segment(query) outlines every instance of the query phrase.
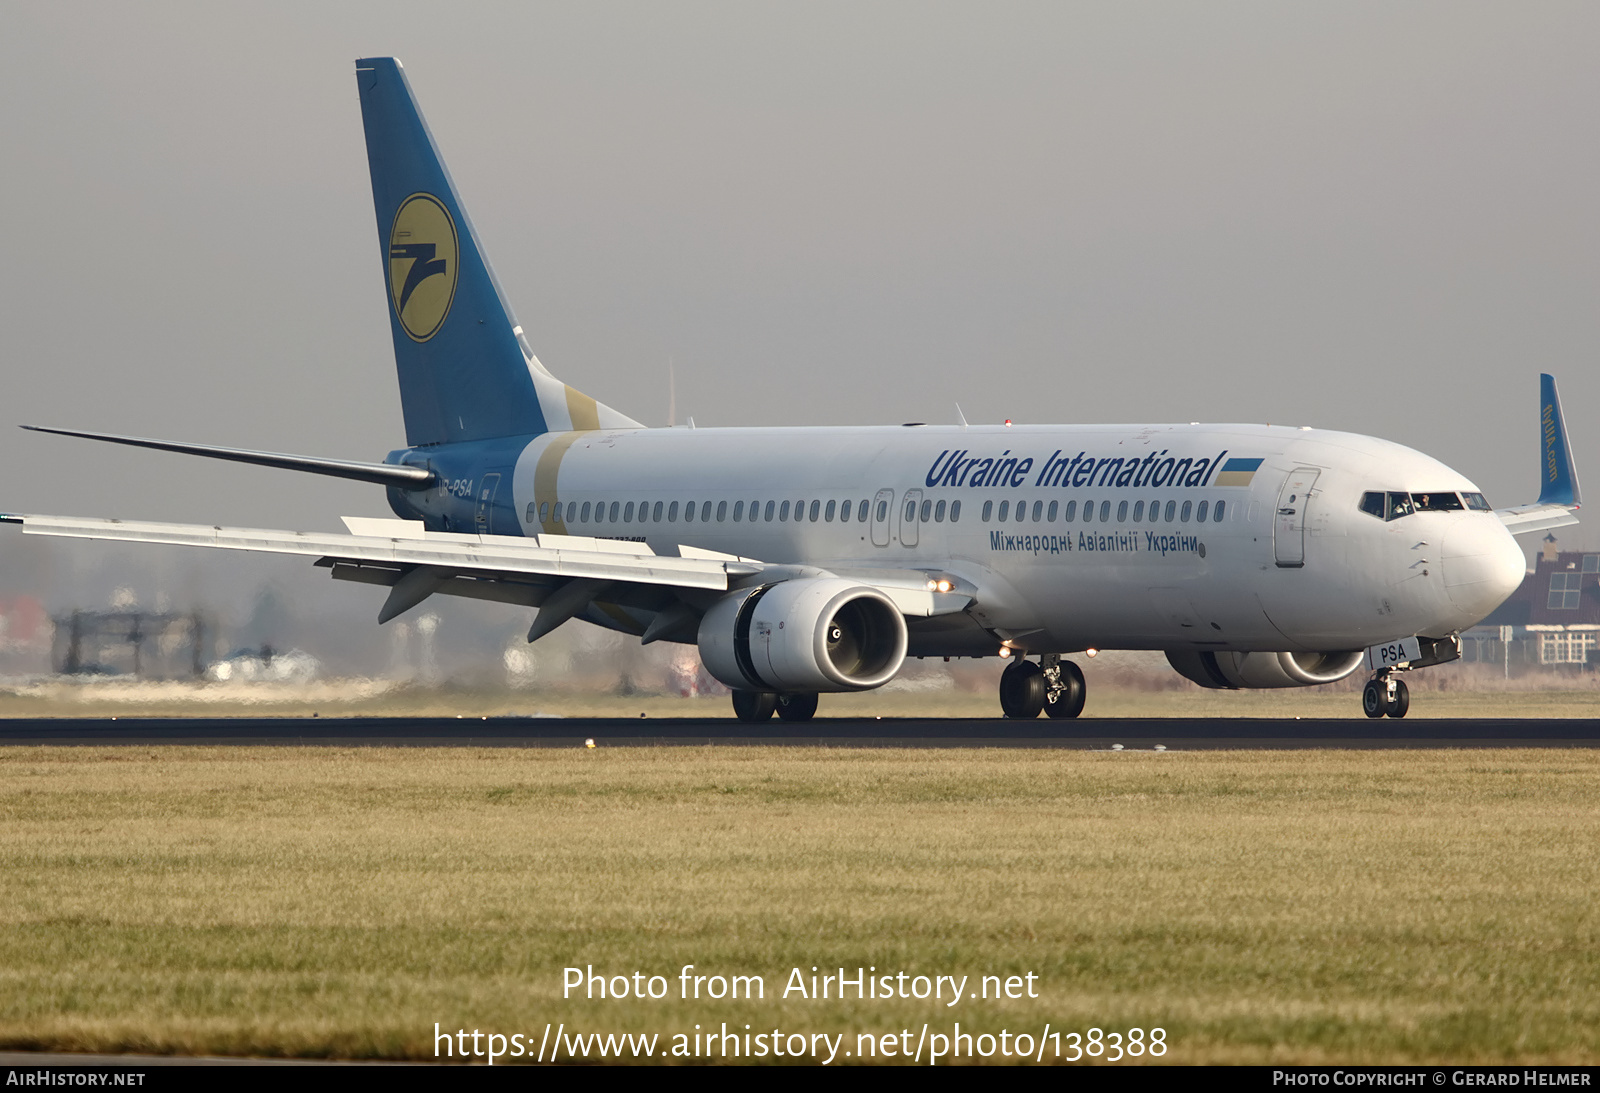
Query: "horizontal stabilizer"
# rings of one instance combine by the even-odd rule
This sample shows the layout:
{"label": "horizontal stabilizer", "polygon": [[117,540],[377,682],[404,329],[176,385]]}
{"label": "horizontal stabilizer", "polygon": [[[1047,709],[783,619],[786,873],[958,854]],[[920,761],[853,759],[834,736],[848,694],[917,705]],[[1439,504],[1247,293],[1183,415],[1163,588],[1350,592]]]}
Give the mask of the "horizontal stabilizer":
{"label": "horizontal stabilizer", "polygon": [[258,465],[325,475],[411,490],[427,489],[436,483],[436,475],[426,468],[333,459],[175,442],[119,435],[25,425],[28,430]]}

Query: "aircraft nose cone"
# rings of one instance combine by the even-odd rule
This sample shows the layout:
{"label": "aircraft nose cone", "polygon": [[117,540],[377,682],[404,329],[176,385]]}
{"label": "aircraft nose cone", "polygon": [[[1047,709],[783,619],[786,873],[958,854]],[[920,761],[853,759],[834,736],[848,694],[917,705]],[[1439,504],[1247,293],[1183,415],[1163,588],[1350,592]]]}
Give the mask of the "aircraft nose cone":
{"label": "aircraft nose cone", "polygon": [[1519,586],[1526,573],[1523,554],[1512,535],[1496,518],[1476,517],[1461,521],[1449,529],[1443,541],[1441,557],[1445,588],[1452,602],[1477,619],[1487,616]]}

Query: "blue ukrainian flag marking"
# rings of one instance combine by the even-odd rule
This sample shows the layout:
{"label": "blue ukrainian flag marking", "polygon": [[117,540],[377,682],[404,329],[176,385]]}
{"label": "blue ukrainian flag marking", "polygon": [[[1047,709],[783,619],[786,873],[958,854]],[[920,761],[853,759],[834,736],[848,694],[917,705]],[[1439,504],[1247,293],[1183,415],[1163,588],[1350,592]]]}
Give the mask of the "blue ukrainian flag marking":
{"label": "blue ukrainian flag marking", "polygon": [[1226,460],[1216,478],[1215,485],[1225,487],[1248,487],[1264,459],[1258,458],[1240,458],[1236,457]]}

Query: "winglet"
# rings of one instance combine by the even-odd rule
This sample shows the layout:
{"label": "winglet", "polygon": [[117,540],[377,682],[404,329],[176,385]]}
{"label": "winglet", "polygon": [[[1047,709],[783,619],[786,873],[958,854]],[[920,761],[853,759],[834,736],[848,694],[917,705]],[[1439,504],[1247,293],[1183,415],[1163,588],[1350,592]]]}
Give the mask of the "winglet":
{"label": "winglet", "polygon": [[1541,451],[1540,470],[1541,492],[1538,499],[1539,504],[1553,504],[1581,508],[1581,493],[1568,442],[1567,433],[1554,377],[1549,374],[1540,374],[1540,392]]}

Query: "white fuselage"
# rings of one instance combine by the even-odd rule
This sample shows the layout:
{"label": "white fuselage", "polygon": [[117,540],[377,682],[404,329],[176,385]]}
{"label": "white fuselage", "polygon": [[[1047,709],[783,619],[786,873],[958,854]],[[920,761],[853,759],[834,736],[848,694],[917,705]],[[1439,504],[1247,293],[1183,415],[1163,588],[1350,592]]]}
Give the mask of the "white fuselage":
{"label": "white fuselage", "polygon": [[1424,511],[1389,520],[1360,509],[1367,491],[1476,493],[1470,480],[1428,456],[1387,441],[1346,433],[1250,425],[1093,426],[637,429],[552,434],[533,439],[510,467],[511,505],[495,504],[493,534],[568,534],[644,541],[659,553],[676,553],[679,545],[835,572],[901,570],[946,579],[976,594],[971,612],[912,622],[911,655],[992,655],[999,639],[1029,651],[1129,648],[1344,651],[1411,635],[1443,636],[1476,623],[1515,589],[1525,570],[1521,550],[1495,515],[1487,511]]}

